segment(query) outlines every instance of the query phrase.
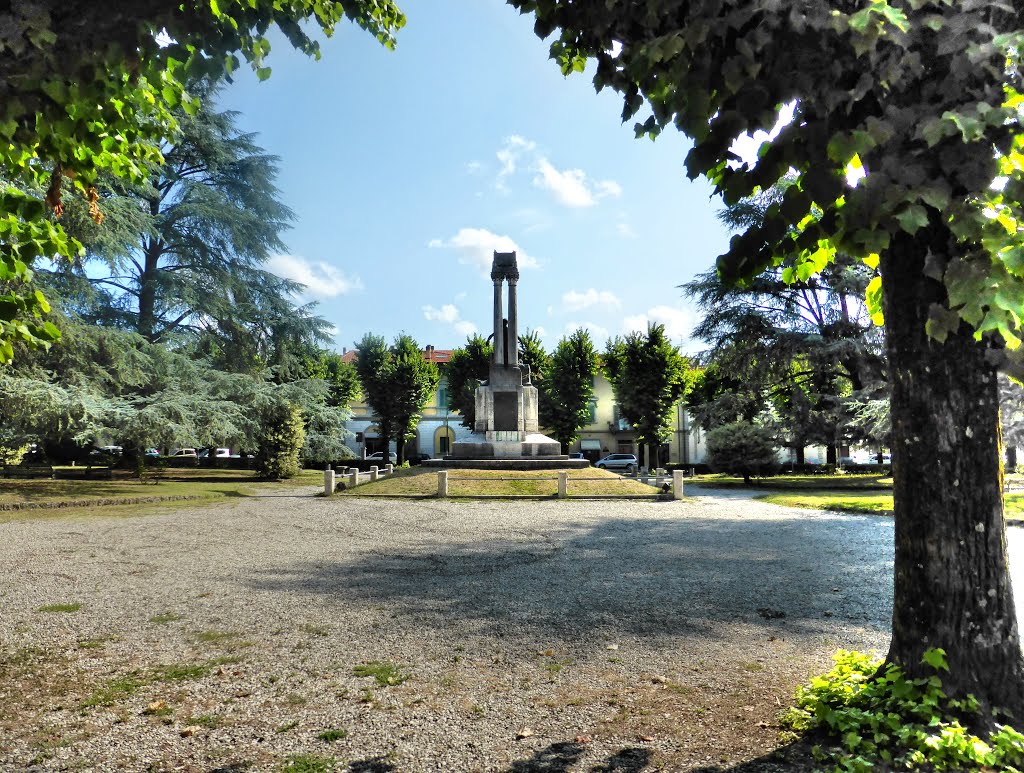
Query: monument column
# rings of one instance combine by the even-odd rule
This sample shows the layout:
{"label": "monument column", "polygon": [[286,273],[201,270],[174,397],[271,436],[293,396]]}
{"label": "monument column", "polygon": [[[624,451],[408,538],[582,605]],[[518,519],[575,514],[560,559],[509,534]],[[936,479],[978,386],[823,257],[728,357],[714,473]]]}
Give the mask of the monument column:
{"label": "monument column", "polygon": [[510,361],[509,364],[514,367],[518,367],[518,337],[517,314],[517,279],[511,276],[508,278],[509,288],[508,334],[510,339],[509,346]]}
{"label": "monument column", "polygon": [[503,317],[501,287],[502,283],[502,278],[492,276],[494,287],[493,313],[494,347],[494,363],[498,365],[504,365]]}

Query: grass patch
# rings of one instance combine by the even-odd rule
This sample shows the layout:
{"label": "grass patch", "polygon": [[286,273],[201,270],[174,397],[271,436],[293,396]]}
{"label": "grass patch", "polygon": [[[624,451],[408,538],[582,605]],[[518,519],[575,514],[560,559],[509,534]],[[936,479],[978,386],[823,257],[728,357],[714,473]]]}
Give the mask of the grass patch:
{"label": "grass patch", "polygon": [[274,731],[278,734],[282,734],[296,728],[300,724],[298,720],[294,720],[277,727]]}
{"label": "grass patch", "polygon": [[82,708],[103,707],[108,707],[129,696],[148,683],[134,674],[112,679],[103,687],[96,690],[82,702]]}
{"label": "grass patch", "polygon": [[[820,491],[816,492],[796,491],[788,491],[769,494],[758,497],[762,501],[784,506],[840,512],[889,515],[893,513],[893,497],[891,493],[879,492],[856,494],[843,491]],[[1007,521],[1024,521],[1024,493],[1010,493],[1004,495],[1004,514]]]}
{"label": "grass patch", "polygon": [[361,678],[372,677],[380,687],[398,686],[406,681],[412,676],[404,671],[400,665],[394,663],[381,661],[373,661],[366,663],[353,666],[353,675]]}
{"label": "grass patch", "polygon": [[79,611],[82,607],[82,603],[59,603],[57,604],[45,605],[36,609],[36,612],[43,613],[71,613]]}
{"label": "grass patch", "polygon": [[150,623],[161,625],[179,621],[183,619],[183,616],[172,612],[168,612],[162,614],[156,615],[148,619]]}
{"label": "grass patch", "polygon": [[[505,497],[525,496],[554,498],[557,493],[557,470],[449,470],[449,496],[470,498],[478,496]],[[658,495],[658,489],[604,470],[591,468],[569,470],[568,497],[617,496],[653,497]],[[437,471],[416,467],[397,470],[394,476],[376,482],[361,485],[353,491],[340,493],[350,496],[398,496],[429,497],[437,495]]]}
{"label": "grass patch", "polygon": [[[149,502],[118,505],[117,500],[147,499],[169,497],[190,497],[176,505],[191,507],[226,502],[233,498],[259,495],[260,491],[277,488],[314,485],[322,480],[322,471],[306,470],[288,481],[261,481],[252,470],[174,469],[165,471],[158,480],[150,476],[144,479],[134,478],[129,471],[115,470],[111,480],[57,479],[6,479],[0,497],[0,523],[28,518],[79,517],[135,515],[158,511],[176,503]],[[5,507],[15,508],[19,506],[44,509],[1,509]]]}
{"label": "grass patch", "polygon": [[163,681],[184,681],[201,679],[209,675],[213,664],[211,663],[199,663],[197,664],[173,664],[158,666],[154,673],[154,678]]}
{"label": "grass patch", "polygon": [[318,736],[319,739],[328,743],[332,743],[345,738],[349,735],[346,730],[338,728],[333,728],[321,732]]}
{"label": "grass patch", "polygon": [[198,631],[193,633],[193,637],[199,642],[206,643],[219,643],[232,640],[237,639],[240,634],[230,631],[225,631],[210,630],[206,631]]}
{"label": "grass patch", "polygon": [[312,636],[323,637],[329,636],[331,630],[328,626],[313,624],[305,624],[301,627],[301,631]]}
{"label": "grass patch", "polygon": [[742,478],[720,474],[718,475],[705,475],[686,480],[686,485],[703,486],[717,488],[749,488],[790,491],[799,490],[827,490],[892,491],[892,477],[875,474],[839,475],[781,475],[754,479],[751,486],[746,486]]}
{"label": "grass patch", "polygon": [[186,725],[193,725],[213,729],[221,726],[222,722],[220,718],[214,715],[205,714],[191,717],[183,723]]}
{"label": "grass patch", "polygon": [[97,637],[99,638],[85,639],[80,639],[76,642],[79,649],[84,649],[88,650],[101,648],[107,641],[110,641],[111,637]]}
{"label": "grass patch", "polygon": [[335,758],[325,757],[321,757],[317,755],[302,754],[289,757],[280,770],[290,773],[328,773],[335,769],[336,763]]}

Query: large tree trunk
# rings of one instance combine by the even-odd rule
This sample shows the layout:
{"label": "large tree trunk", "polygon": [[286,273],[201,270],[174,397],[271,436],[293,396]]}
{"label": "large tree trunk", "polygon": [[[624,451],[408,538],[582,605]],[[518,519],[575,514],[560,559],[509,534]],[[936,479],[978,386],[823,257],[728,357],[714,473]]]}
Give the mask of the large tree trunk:
{"label": "large tree trunk", "polygon": [[957,697],[973,694],[984,706],[1008,709],[1024,718],[1024,669],[1007,560],[1000,466],[996,372],[986,360],[984,347],[966,326],[940,344],[924,332],[930,305],[946,300],[943,285],[924,276],[925,253],[949,254],[941,229],[936,238],[897,236],[881,261],[890,376],[895,517],[895,581],[892,643],[887,657],[915,677],[931,672],[921,664],[922,653],[931,648],[945,649],[951,673],[941,675],[947,694]]}
{"label": "large tree trunk", "polygon": [[796,464],[801,467],[805,464],[805,446],[799,445],[795,446]]}

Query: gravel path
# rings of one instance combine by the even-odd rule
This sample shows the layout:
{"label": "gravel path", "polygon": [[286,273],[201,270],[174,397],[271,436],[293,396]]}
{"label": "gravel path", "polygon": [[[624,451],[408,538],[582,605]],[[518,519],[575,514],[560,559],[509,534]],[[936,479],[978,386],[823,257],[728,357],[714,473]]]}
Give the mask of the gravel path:
{"label": "gravel path", "polygon": [[[311,491],[241,499],[237,504],[123,518],[73,517],[0,523],[0,770],[279,770],[286,761],[335,761],[339,771],[555,771],[728,770],[777,746],[776,713],[808,675],[827,669],[831,653],[839,647],[885,651],[891,602],[891,520],[811,512],[701,493],[680,502],[456,502],[314,498]],[[1024,539],[1011,529],[1015,583],[1024,590]],[[39,612],[53,604],[81,604],[76,612]],[[777,769],[769,758],[743,771]],[[361,664],[382,678],[356,675]]]}

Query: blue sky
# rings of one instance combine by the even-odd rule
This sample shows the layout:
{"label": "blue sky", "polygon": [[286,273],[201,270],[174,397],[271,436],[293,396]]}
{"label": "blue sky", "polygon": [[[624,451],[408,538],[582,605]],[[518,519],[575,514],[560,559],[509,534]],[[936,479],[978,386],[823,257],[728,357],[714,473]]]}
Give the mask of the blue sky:
{"label": "blue sky", "polygon": [[532,29],[532,21],[497,0],[409,0],[402,5],[409,18],[394,52],[349,24],[323,44],[322,60],[311,61],[277,38],[269,62],[273,76],[262,84],[246,71],[224,90],[219,106],[241,111],[240,126],[259,135],[258,143],[281,159],[280,196],[298,215],[293,229],[284,235],[289,254],[274,257],[269,268],[308,285],[304,300],[317,300],[320,314],[334,324],[338,351],[372,331],[391,339],[402,331],[438,348],[459,347],[472,330],[490,334],[491,286],[486,274],[493,249],[517,249],[520,263],[520,328],[539,328],[548,348],[577,326],[589,327],[599,348],[609,336],[644,327],[649,318],[663,323],[686,351],[698,347],[687,339],[697,316],[676,287],[709,267],[727,245],[728,235],[714,216],[721,205],[705,181],[687,181],[682,163],[690,144],[683,136],[669,132],[655,142],[634,139],[632,122],[620,124],[621,101],[614,93],[595,94],[589,75],[563,77]]}

